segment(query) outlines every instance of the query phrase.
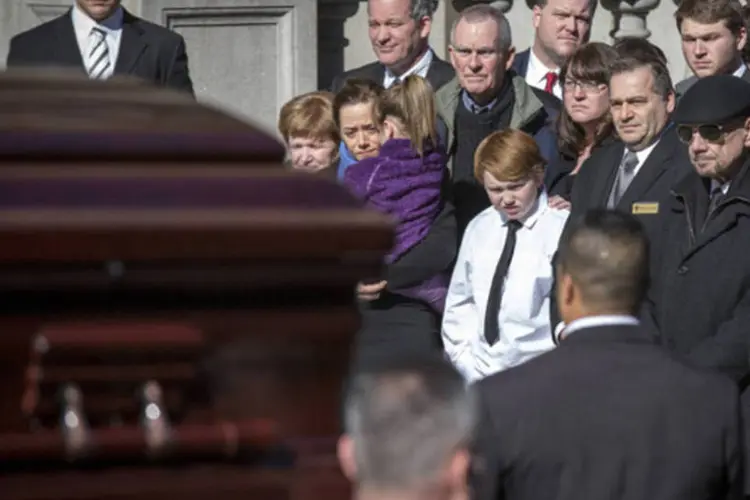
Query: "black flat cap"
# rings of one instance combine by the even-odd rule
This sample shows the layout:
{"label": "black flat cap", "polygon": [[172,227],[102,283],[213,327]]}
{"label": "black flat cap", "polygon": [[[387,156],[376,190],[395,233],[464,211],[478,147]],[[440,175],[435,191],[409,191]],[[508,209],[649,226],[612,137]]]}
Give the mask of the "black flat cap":
{"label": "black flat cap", "polygon": [[750,117],[750,83],[741,78],[730,75],[715,75],[702,78],[692,85],[680,99],[671,119],[676,123],[692,125],[703,124],[721,124],[735,118]]}

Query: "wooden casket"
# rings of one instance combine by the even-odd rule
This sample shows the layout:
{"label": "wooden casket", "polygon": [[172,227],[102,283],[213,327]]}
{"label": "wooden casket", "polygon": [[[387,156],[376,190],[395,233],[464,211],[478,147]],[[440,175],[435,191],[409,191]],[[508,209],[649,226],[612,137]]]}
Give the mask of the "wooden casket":
{"label": "wooden casket", "polygon": [[[177,95],[128,82],[89,82],[67,77],[57,78],[5,74],[0,77],[0,457],[0,499],[46,499],[218,499],[344,499],[350,491],[335,462],[335,441],[340,430],[340,398],[352,340],[358,321],[352,290],[359,278],[377,275],[382,256],[392,242],[387,220],[361,208],[342,188],[325,179],[290,173],[282,168],[283,147],[254,127]],[[84,115],[81,109],[95,109],[95,115]]]}

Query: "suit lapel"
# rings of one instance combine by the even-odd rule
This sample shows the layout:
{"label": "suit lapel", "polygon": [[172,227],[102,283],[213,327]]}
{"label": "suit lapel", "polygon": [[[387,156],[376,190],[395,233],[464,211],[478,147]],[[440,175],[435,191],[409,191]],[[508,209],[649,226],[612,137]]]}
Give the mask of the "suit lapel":
{"label": "suit lapel", "polygon": [[84,62],[81,55],[81,49],[78,44],[76,37],[72,19],[72,9],[65,15],[60,17],[54,21],[56,24],[56,43],[54,49],[57,55],[55,62],[63,66],[77,67],[85,72]]}
{"label": "suit lapel", "polygon": [[147,44],[144,40],[142,31],[138,25],[138,19],[125,11],[124,14],[122,31],[119,52],[115,67],[115,74],[128,74],[132,72],[145,48]]}
{"label": "suit lapel", "polygon": [[616,176],[624,151],[624,145],[618,142],[611,147],[609,152],[603,159],[603,164],[596,165],[598,175],[592,189],[592,193],[598,193],[599,198],[593,206],[597,206],[606,207],[608,202],[609,196],[615,181]]}
{"label": "suit lapel", "polygon": [[750,82],[750,68],[746,67],[744,72],[741,78],[746,81],[749,82]]}
{"label": "suit lapel", "polygon": [[618,202],[618,208],[630,212],[630,208],[633,203],[642,199],[642,197],[670,166],[670,162],[674,157],[673,151],[676,145],[677,137],[673,130],[668,130],[650,154],[623,195],[622,199]]}

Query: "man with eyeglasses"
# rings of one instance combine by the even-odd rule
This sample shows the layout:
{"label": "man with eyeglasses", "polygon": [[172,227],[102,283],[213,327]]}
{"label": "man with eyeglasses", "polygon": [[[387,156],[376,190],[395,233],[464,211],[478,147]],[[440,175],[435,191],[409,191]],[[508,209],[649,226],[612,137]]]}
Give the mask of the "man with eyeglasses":
{"label": "man with eyeglasses", "polygon": [[552,95],[529,86],[522,77],[510,71],[515,53],[509,23],[501,11],[487,4],[477,4],[462,10],[451,28],[450,58],[457,76],[436,92],[436,109],[447,128],[447,150],[449,154],[448,168],[451,173],[453,184],[453,196],[460,237],[472,218],[491,205],[484,189],[474,177],[474,154],[481,141],[495,131],[511,128],[523,131],[535,139],[545,160],[557,158],[557,139],[552,127],[560,109],[560,101]]}
{"label": "man with eyeglasses", "polygon": [[[644,321],[657,329],[665,346],[697,365],[719,371],[732,378],[744,389],[750,374],[749,342],[750,338],[750,161],[750,83],[730,75],[713,75],[698,80],[683,96],[673,116],[679,138],[687,144],[693,169],[672,188],[670,204],[663,213],[663,234],[652,242],[658,248]],[[750,394],[743,394],[744,406],[749,407]],[[750,435],[746,424],[746,436]]]}

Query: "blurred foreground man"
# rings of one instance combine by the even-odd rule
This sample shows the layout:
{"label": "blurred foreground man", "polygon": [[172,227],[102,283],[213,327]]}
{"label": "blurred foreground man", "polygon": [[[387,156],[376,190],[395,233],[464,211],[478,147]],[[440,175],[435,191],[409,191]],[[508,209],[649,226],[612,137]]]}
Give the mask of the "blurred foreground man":
{"label": "blurred foreground man", "polygon": [[43,67],[74,68],[84,72],[92,79],[105,80],[116,75],[131,75],[154,84],[193,94],[193,88],[189,73],[184,39],[177,33],[134,16],[122,7],[119,0],[76,0],[72,8],[65,14],[45,23],[15,36],[11,39],[7,67]]}
{"label": "blurred foreground man", "polygon": [[349,388],[345,408],[345,421],[346,433],[339,441],[338,454],[343,473],[354,483],[354,498],[361,500],[462,500],[468,498],[466,485],[469,460],[468,448],[475,418],[472,394],[465,386],[462,378],[447,361],[438,357],[427,359],[413,358],[399,362],[388,361],[378,364],[377,369],[366,369],[355,376]]}
{"label": "blurred foreground man", "polygon": [[634,217],[621,212],[599,210],[588,212],[562,236],[557,263],[557,300],[566,327],[559,347],[515,368],[491,376],[479,382],[480,418],[472,477],[476,500],[701,500],[742,498],[742,462],[738,388],[721,375],[683,365],[657,344],[636,318],[648,283],[648,244],[644,229]]}

